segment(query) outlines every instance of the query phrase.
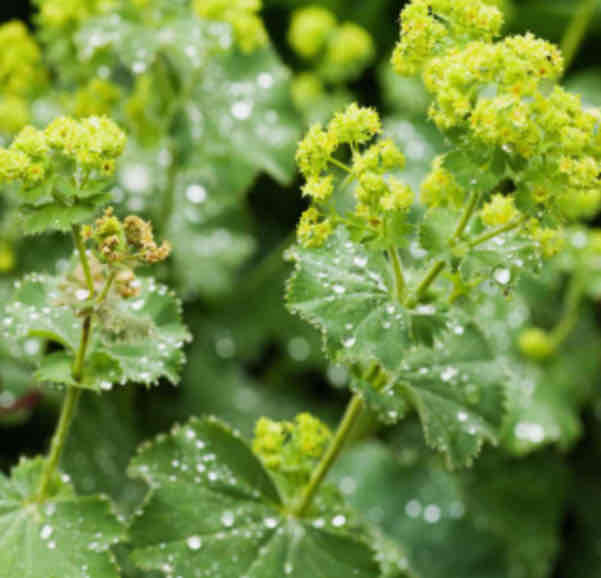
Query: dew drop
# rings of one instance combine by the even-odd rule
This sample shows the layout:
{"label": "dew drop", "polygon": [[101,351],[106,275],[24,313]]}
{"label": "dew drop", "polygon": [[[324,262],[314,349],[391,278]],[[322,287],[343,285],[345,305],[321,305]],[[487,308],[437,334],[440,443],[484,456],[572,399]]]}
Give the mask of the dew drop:
{"label": "dew drop", "polygon": [[186,540],[187,545],[190,549],[195,551],[200,549],[202,542],[201,538],[198,536],[191,536]]}
{"label": "dew drop", "polygon": [[495,270],[494,275],[495,280],[500,284],[504,285],[508,284],[511,279],[511,272],[507,269],[503,268]]}

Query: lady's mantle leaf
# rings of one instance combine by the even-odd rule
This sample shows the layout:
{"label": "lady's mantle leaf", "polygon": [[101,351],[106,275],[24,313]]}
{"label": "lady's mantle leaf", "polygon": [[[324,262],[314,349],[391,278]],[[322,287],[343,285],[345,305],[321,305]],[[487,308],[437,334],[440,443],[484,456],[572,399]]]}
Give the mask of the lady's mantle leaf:
{"label": "lady's mantle leaf", "polygon": [[432,349],[421,347],[409,352],[394,379],[402,384],[408,398],[419,414],[428,445],[444,452],[450,467],[470,465],[479,452],[484,442],[498,443],[498,433],[503,419],[505,396],[504,384],[505,374],[502,368],[493,358],[482,333],[474,325],[457,326],[447,333]]}
{"label": "lady's mantle leaf", "polygon": [[298,246],[289,251],[297,269],[289,281],[287,297],[289,308],[322,331],[326,350],[330,357],[367,361],[375,358],[387,368],[397,368],[410,341],[409,330],[410,316],[392,297],[392,283],[387,262],[382,252],[369,252],[349,240],[348,233],[339,227],[323,247],[316,249],[304,249]]}
{"label": "lady's mantle leaf", "polygon": [[176,428],[170,436],[160,436],[155,443],[144,446],[130,467],[131,475],[144,477],[153,490],[143,514],[133,524],[134,559],[141,568],[161,570],[166,576],[228,578],[306,578],[310,576],[351,576],[361,578],[371,578],[380,575],[372,551],[363,543],[344,533],[346,519],[342,514],[334,512],[327,518],[299,520],[285,514],[278,490],[258,459],[240,437],[218,421],[210,418],[205,420],[192,419],[186,426]]}
{"label": "lady's mantle leaf", "polygon": [[108,203],[110,199],[110,195],[102,193],[83,199],[76,199],[69,206],[58,201],[37,205],[23,205],[19,208],[24,233],[28,235],[39,234],[50,231],[60,231],[65,232],[70,230],[72,225],[92,220],[97,213],[99,208]]}
{"label": "lady's mantle leaf", "polygon": [[421,578],[506,578],[510,576],[541,578],[549,576],[559,544],[563,498],[566,479],[561,460],[552,454],[540,453],[528,460],[508,459],[493,451],[487,452],[473,469],[451,474],[419,443],[415,443],[413,424],[408,422],[400,432],[401,454],[395,455],[385,446],[372,442],[358,446],[344,455],[336,467],[341,487],[353,488],[348,498],[352,505],[366,516],[369,522],[377,525],[390,537],[401,543],[406,551],[410,568]]}
{"label": "lady's mantle leaf", "polygon": [[408,405],[415,408],[421,420],[428,445],[445,453],[449,467],[470,465],[485,441],[498,443],[499,434],[505,411],[505,374],[498,362],[494,362],[484,337],[474,325],[455,325],[436,341],[433,348],[419,346],[406,351],[403,360],[387,385],[376,391],[366,380],[356,380],[353,387],[362,394],[370,407],[375,410],[382,421],[395,423],[406,414]]}
{"label": "lady's mantle leaf", "polygon": [[57,477],[52,481],[50,497],[40,505],[34,499],[43,465],[42,459],[23,461],[13,469],[10,479],[0,475],[0,573],[8,578],[116,578],[120,575],[108,548],[125,538],[124,529],[110,511],[109,501],[105,498],[95,496],[77,497],[70,484]]}
{"label": "lady's mantle leaf", "polygon": [[114,307],[106,309],[105,330],[96,332],[94,339],[92,350],[106,353],[118,361],[123,372],[121,383],[129,382],[149,384],[158,382],[163,376],[173,383],[179,382],[179,372],[185,360],[182,346],[191,339],[191,335],[181,320],[181,304],[172,291],[165,286],[157,283],[151,278],[140,279],[140,293],[137,297],[127,300],[117,299]]}
{"label": "lady's mantle leaf", "polygon": [[81,323],[71,309],[63,305],[57,304],[59,295],[54,278],[43,275],[32,275],[27,277],[22,281],[17,281],[12,299],[5,305],[2,317],[2,328],[4,337],[8,339],[23,339],[29,337],[41,337],[61,345],[67,350],[76,351],[79,342],[81,331]]}
{"label": "lady's mantle leaf", "polygon": [[122,374],[120,365],[113,357],[101,352],[95,352],[87,356],[81,381],[75,381],[72,376],[73,356],[64,352],[56,352],[42,358],[40,366],[34,376],[41,382],[54,383],[60,385],[68,385],[98,391],[111,388],[112,384],[122,379]]}
{"label": "lady's mantle leaf", "polygon": [[[184,358],[181,348],[191,337],[181,321],[181,307],[179,302],[167,288],[151,279],[141,279],[139,296],[125,300],[114,295],[109,297],[96,316],[101,318],[92,321],[92,338],[88,351],[86,367],[81,386],[87,389],[110,389],[110,385],[117,382],[155,383],[163,376],[175,383]],[[64,347],[64,351],[50,356],[43,361],[38,375],[41,380],[64,384],[72,382],[69,370],[79,345],[83,320],[74,313],[75,304],[68,301],[74,298],[61,290],[64,278],[36,275],[18,283],[13,300],[5,306],[3,321],[3,333],[6,338],[19,341],[32,336],[45,338]],[[81,305],[86,305],[87,292],[83,291]],[[73,293],[77,301],[79,291]]]}

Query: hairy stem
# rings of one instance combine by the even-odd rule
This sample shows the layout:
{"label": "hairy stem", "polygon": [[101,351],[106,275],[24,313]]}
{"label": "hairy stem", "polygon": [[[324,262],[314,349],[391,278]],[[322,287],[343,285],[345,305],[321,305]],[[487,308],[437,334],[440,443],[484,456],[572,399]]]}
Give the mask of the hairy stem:
{"label": "hairy stem", "polygon": [[561,43],[561,49],[564,59],[564,73],[569,69],[580,49],[582,44],[586,37],[587,32],[593,20],[593,16],[597,6],[597,0],[583,0],[563,36]]}
{"label": "hairy stem", "polygon": [[[52,438],[49,453],[45,461],[37,494],[37,502],[42,502],[46,499],[49,487],[63,452],[70,428],[82,390],[77,386],[69,385],[64,399],[58,424]],[[92,328],[92,315],[90,311],[83,320],[80,342],[71,371],[72,377],[75,382],[82,382],[84,365]],[[73,225],[73,232],[74,240],[79,254],[82,267],[91,296],[94,296],[94,287],[89,264],[81,235],[81,231],[79,225]],[[116,273],[112,271],[96,303],[102,303],[108,294]]]}
{"label": "hairy stem", "polygon": [[313,472],[309,482],[302,492],[298,501],[292,510],[292,514],[299,517],[305,515],[318,491],[321,484],[340,454],[350,434],[358,420],[364,408],[364,403],[362,397],[355,394],[349,403],[332,441],[326,452]]}
{"label": "hairy stem", "polygon": [[69,386],[63,402],[61,413],[58,424],[53,436],[51,443],[50,451],[45,461],[40,483],[37,494],[37,501],[40,503],[46,499],[49,487],[63,451],[71,424],[82,390],[74,386]]}
{"label": "hairy stem", "polygon": [[470,197],[468,205],[465,210],[452,236],[449,240],[449,245],[453,246],[458,239],[462,236],[467,226],[477,207],[480,197],[480,193],[473,192]]}
{"label": "hairy stem", "polygon": [[80,225],[74,224],[72,228],[73,239],[79,255],[80,261],[90,296],[93,297],[95,292],[94,284],[89,263],[86,252],[85,246],[82,238]]}
{"label": "hairy stem", "polygon": [[[60,460],[68,435],[69,431],[82,390],[77,386],[69,385],[64,400],[59,421],[51,442],[50,451],[45,462],[37,495],[38,502],[42,502],[46,499],[49,486]],[[75,382],[80,382],[82,378],[84,362],[91,331],[91,316],[87,315],[83,322],[80,343],[72,370],[72,376]]]}
{"label": "hairy stem", "polygon": [[351,168],[347,165],[338,160],[333,157],[329,157],[328,161],[332,164],[350,174],[352,174],[352,172]]}
{"label": "hairy stem", "polygon": [[109,275],[101,292],[97,300],[97,304],[101,304],[104,302],[108,295],[112,285],[115,279],[117,274],[117,270],[112,270]]}
{"label": "hairy stem", "polygon": [[434,263],[424,278],[417,287],[414,294],[405,301],[405,306],[410,309],[414,308],[422,299],[430,286],[444,269],[446,265],[445,261],[439,260]]}
{"label": "hairy stem", "polygon": [[501,234],[517,229],[527,221],[528,217],[524,216],[517,219],[497,228],[493,229],[471,239],[467,244],[469,248],[473,248],[494,238]]}
{"label": "hairy stem", "polygon": [[583,280],[578,275],[571,277],[565,297],[563,311],[561,319],[554,329],[551,331],[550,336],[556,350],[568,337],[578,322],[579,316],[580,306],[582,302],[583,294]]}
{"label": "hairy stem", "polygon": [[387,251],[388,256],[393,269],[395,296],[396,300],[400,303],[402,303],[406,292],[406,285],[402,270],[400,258],[397,249],[392,245]]}

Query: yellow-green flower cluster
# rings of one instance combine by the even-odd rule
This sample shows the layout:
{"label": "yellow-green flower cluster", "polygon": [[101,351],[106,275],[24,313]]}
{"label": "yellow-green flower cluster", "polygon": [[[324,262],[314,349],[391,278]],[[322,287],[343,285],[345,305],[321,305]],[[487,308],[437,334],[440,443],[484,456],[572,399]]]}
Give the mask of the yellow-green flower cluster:
{"label": "yellow-green flower cluster", "polygon": [[[507,116],[507,125],[514,125],[519,131],[524,125],[524,110],[528,100],[541,95],[539,88],[542,80],[555,80],[561,75],[563,67],[561,55],[556,47],[545,41],[537,39],[529,33],[524,36],[509,37],[498,43],[472,42],[460,49],[453,49],[426,62],[423,68],[423,78],[426,88],[435,98],[430,113],[432,118],[443,131],[455,127],[463,127],[471,123],[472,129],[477,129],[482,123],[482,130],[486,132],[488,123],[495,123],[495,112],[500,111]],[[481,96],[487,89],[494,93],[492,97]]]}
{"label": "yellow-green flower cluster", "polygon": [[303,58],[309,60],[319,56],[324,50],[327,44],[329,36],[334,30],[338,24],[336,16],[332,12],[321,6],[308,6],[294,12],[288,32],[288,41],[290,45],[297,54]]}
{"label": "yellow-green flower cluster", "polygon": [[369,33],[363,28],[353,23],[339,23],[335,15],[328,10],[320,6],[310,6],[296,11],[293,15],[288,33],[288,41],[293,50],[302,58],[309,61],[314,61],[318,66],[317,74],[327,82],[339,83],[350,80],[359,75],[372,60],[375,54],[374,42]]}
{"label": "yellow-green flower cluster", "polygon": [[464,188],[459,185],[453,175],[443,166],[445,156],[439,156],[434,159],[431,170],[422,183],[420,191],[420,199],[422,203],[429,207],[448,206],[455,208],[460,208],[464,203],[466,196],[466,192]]}
{"label": "yellow-green flower cluster", "polygon": [[541,226],[536,220],[534,220],[529,226],[529,232],[531,237],[536,243],[543,257],[549,258],[554,256],[560,252],[565,246],[565,235],[563,230],[561,229],[550,228]]}
{"label": "yellow-green flower cluster", "polygon": [[12,21],[0,26],[0,45],[4,48],[0,54],[0,90],[3,94],[23,97],[32,93],[43,83],[45,77],[42,66],[40,49],[27,30],[24,24],[18,21]]}
{"label": "yellow-green flower cluster", "polygon": [[255,429],[255,436],[253,442],[253,451],[261,458],[268,468],[285,476],[292,476],[300,480],[309,476],[316,462],[322,455],[326,449],[331,439],[331,432],[321,421],[307,413],[303,413],[296,416],[294,422],[284,421],[278,422],[265,418],[258,419]]}
{"label": "yellow-green flower cluster", "polygon": [[[592,215],[601,207],[601,155],[600,118],[599,111],[584,109],[578,97],[554,85],[563,74],[563,60],[558,48],[529,34],[509,37],[497,42],[492,41],[500,25],[496,8],[481,0],[438,2],[412,1],[403,12],[403,35],[395,53],[396,70],[407,75],[421,71],[426,89],[434,96],[429,115],[442,131],[452,130],[480,150],[498,151],[507,157],[522,161],[512,171],[511,178],[516,189],[516,206],[533,214],[544,207],[546,215],[558,221]],[[443,182],[449,177],[441,167],[435,167],[422,188],[422,196],[428,204],[440,204],[448,199]]]}
{"label": "yellow-green flower cluster", "polygon": [[119,4],[120,0],[34,0],[39,10],[37,17],[41,26],[45,28],[61,28],[81,22],[96,14],[105,13],[112,10]]}
{"label": "yellow-green flower cluster", "polygon": [[488,202],[482,207],[480,215],[482,220],[485,225],[496,227],[505,225],[517,218],[520,214],[515,205],[515,201],[513,197],[500,194],[494,194]]}
{"label": "yellow-green flower cluster", "polygon": [[328,132],[331,137],[338,145],[347,144],[353,147],[363,144],[369,141],[381,131],[381,123],[379,115],[376,110],[371,108],[359,107],[356,103],[352,103],[344,112],[335,114],[328,127]]}
{"label": "yellow-green flower cluster", "polygon": [[79,121],[66,117],[62,117],[53,121],[44,131],[28,126],[17,135],[8,149],[0,148],[0,181],[19,181],[26,189],[36,186],[48,175],[57,174],[67,170],[72,177],[77,171],[81,171],[80,178],[86,178],[95,174],[102,177],[113,173],[116,159],[121,155],[125,146],[126,137],[114,122],[105,117],[92,117]]}
{"label": "yellow-green flower cluster", "polygon": [[[330,200],[340,175],[332,170],[341,168],[345,171],[344,180],[356,180],[354,191],[355,201],[354,222],[360,227],[370,230],[371,235],[383,234],[388,214],[407,211],[414,201],[414,193],[407,185],[386,173],[403,169],[405,162],[404,156],[391,140],[387,139],[369,144],[381,131],[380,117],[375,110],[352,104],[343,112],[336,114],[325,129],[320,125],[314,125],[300,144],[297,153],[297,163],[307,182],[303,188],[303,195],[312,199],[312,206],[302,215],[298,228],[299,242],[306,247],[318,247],[327,239],[336,224],[344,220],[336,213]],[[349,147],[352,163],[349,167],[334,156],[344,145]]]}
{"label": "yellow-green flower cluster", "polygon": [[97,169],[106,174],[113,174],[115,161],[123,152],[126,142],[126,136],[110,118],[93,116],[79,121],[66,117],[61,117],[52,122],[46,129],[44,133],[49,145],[54,149],[61,152],[65,156],[74,160],[84,169]]}
{"label": "yellow-green flower cluster", "polygon": [[312,106],[325,93],[324,85],[318,75],[310,72],[305,72],[294,76],[291,83],[291,96],[293,101],[297,108],[304,110]]}
{"label": "yellow-green flower cluster", "polygon": [[5,134],[14,134],[30,122],[30,109],[27,101],[21,97],[6,95],[8,96],[0,97],[0,133]]}
{"label": "yellow-green flower cluster", "polygon": [[477,0],[413,0],[403,11],[401,17],[401,41],[397,44],[393,56],[393,64],[400,75],[415,75],[427,61],[454,46],[460,46],[472,40],[489,41],[499,33],[503,23],[503,17],[498,8]]}
{"label": "yellow-green flower cluster", "polygon": [[259,14],[262,7],[262,0],[194,0],[194,8],[199,18],[226,22],[231,25],[238,45],[243,52],[249,53],[264,45],[268,42],[268,35]]}
{"label": "yellow-green flower cluster", "polygon": [[76,118],[83,118],[91,116],[98,116],[109,115],[115,106],[119,101],[121,96],[121,92],[119,87],[107,80],[99,78],[93,78],[88,83],[73,94],[68,100],[68,107]]}

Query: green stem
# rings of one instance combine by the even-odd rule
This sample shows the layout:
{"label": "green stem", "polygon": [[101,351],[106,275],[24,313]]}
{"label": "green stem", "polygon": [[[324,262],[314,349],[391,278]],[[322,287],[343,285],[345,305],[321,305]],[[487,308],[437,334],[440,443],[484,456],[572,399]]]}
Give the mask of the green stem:
{"label": "green stem", "polygon": [[116,278],[117,272],[116,270],[112,270],[109,275],[101,292],[97,300],[97,304],[99,305],[103,303],[107,297],[112,285],[115,278]]}
{"label": "green stem", "polygon": [[49,454],[45,461],[37,496],[37,501],[41,503],[46,499],[49,487],[63,451],[72,420],[74,416],[78,401],[82,391],[79,387],[69,386],[64,400],[58,425],[53,436]]}
{"label": "green stem", "polygon": [[72,369],[72,377],[77,382],[81,381],[83,373],[83,368],[91,331],[92,319],[90,315],[87,315],[84,319],[82,327],[82,331],[80,343]]}
{"label": "green stem", "polygon": [[490,240],[504,233],[518,228],[527,221],[528,217],[523,216],[518,219],[499,227],[486,232],[470,240],[467,244],[468,248],[473,248]]}
{"label": "green stem", "polygon": [[565,298],[562,318],[558,324],[551,332],[550,337],[556,350],[561,345],[569,335],[577,324],[579,317],[579,313],[584,291],[582,279],[578,276],[573,276],[570,281]]}
{"label": "green stem", "polygon": [[[48,489],[60,460],[68,435],[69,431],[82,390],[76,385],[69,385],[63,404],[59,421],[51,442],[50,451],[45,461],[37,494],[37,501],[41,503],[47,498]],[[72,371],[74,381],[81,382],[83,371],[83,367],[91,330],[91,316],[87,315],[83,322],[80,343]]]}
{"label": "green stem", "polygon": [[402,303],[405,295],[406,285],[402,270],[400,258],[397,249],[392,245],[387,251],[393,271],[395,286],[394,285],[395,293],[395,297],[399,303]]}
{"label": "green stem", "polygon": [[75,223],[72,227],[72,231],[74,242],[78,252],[86,283],[89,291],[90,297],[93,297],[95,292],[93,279],[83,240],[81,234],[81,226]]}
{"label": "green stem", "polygon": [[364,406],[363,398],[356,394],[352,398],[347,407],[343,418],[339,425],[330,445],[314,471],[307,485],[303,490],[297,503],[292,510],[292,514],[298,517],[302,517],[310,507],[315,496],[321,484],[340,454],[350,434],[362,413]]}
{"label": "green stem", "polygon": [[565,32],[561,42],[561,49],[564,59],[564,73],[569,69],[578,53],[585,38],[593,18],[597,5],[597,0],[583,0]]}
{"label": "green stem", "polygon": [[449,240],[449,245],[453,246],[457,240],[461,237],[465,230],[467,226],[477,207],[480,197],[480,193],[473,192],[470,197],[468,206],[466,208],[452,236]]}
{"label": "green stem", "polygon": [[410,296],[405,303],[406,307],[410,309],[414,308],[422,299],[430,286],[444,269],[446,265],[446,261],[440,260],[435,262],[417,288],[414,295]]}
{"label": "green stem", "polygon": [[341,169],[351,174],[352,174],[352,171],[350,167],[349,167],[345,164],[332,157],[329,157],[329,162]]}

